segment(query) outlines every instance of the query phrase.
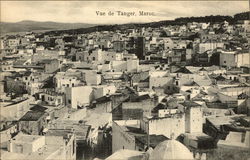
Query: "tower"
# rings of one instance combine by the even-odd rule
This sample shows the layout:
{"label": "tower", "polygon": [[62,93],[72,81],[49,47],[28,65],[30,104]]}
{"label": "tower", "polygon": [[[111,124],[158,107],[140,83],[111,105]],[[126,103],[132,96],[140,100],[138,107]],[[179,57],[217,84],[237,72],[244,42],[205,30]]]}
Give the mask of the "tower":
{"label": "tower", "polygon": [[[202,130],[203,126],[203,115],[202,106],[194,102],[189,102],[193,104],[192,106],[188,106],[185,113],[185,132],[190,133],[201,133],[203,129]],[[194,105],[195,104],[197,105]]]}
{"label": "tower", "polygon": [[136,54],[137,56],[140,60],[144,59],[145,55],[145,38],[143,37],[137,37],[136,46]]}

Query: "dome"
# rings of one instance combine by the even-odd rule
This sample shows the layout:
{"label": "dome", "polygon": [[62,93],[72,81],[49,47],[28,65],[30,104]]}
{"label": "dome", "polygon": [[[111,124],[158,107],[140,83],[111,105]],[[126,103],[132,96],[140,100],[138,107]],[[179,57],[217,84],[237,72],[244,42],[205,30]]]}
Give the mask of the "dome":
{"label": "dome", "polygon": [[188,148],[178,141],[174,140],[166,140],[157,145],[150,156],[149,160],[165,160],[182,159],[188,160],[190,159],[194,159],[193,157],[193,153],[190,152]]}

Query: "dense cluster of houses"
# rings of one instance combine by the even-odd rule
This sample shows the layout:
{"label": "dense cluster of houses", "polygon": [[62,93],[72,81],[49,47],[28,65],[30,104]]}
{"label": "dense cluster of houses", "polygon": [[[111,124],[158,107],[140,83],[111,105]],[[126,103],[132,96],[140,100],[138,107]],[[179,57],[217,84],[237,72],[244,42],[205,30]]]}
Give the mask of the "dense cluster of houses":
{"label": "dense cluster of houses", "polygon": [[226,156],[237,157],[250,157],[250,54],[249,50],[250,38],[250,20],[245,20],[236,24],[222,23],[200,23],[194,22],[179,26],[163,26],[159,28],[142,27],[123,30],[105,31],[99,31],[83,34],[74,34],[70,35],[63,33],[59,35],[28,32],[23,34],[9,35],[2,36],[0,40],[1,55],[0,97],[1,103],[0,114],[1,159],[91,159],[95,158],[104,159],[118,159],[125,155],[128,159],[132,157],[139,159],[197,159],[202,160],[214,157],[227,160]]}

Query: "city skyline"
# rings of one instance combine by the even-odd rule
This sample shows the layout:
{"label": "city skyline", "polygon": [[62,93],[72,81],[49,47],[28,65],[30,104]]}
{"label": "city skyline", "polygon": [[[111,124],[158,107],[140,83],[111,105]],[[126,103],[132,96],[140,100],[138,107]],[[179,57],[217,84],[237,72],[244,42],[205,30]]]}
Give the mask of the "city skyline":
{"label": "city skyline", "polygon": [[[1,22],[19,22],[24,20],[39,21],[48,21],[70,23],[78,23],[101,24],[112,24],[135,23],[151,22],[165,20],[172,20],[179,17],[204,16],[215,15],[227,15],[232,16],[237,13],[249,11],[248,1],[181,1],[132,1],[108,1],[104,2],[90,1],[75,1],[71,2],[63,1],[44,1],[46,2],[23,1],[19,2],[15,1],[1,1]],[[100,16],[96,14],[97,11],[109,13],[109,11],[114,12],[118,11],[127,12],[136,12],[140,11],[149,12],[153,12],[155,16],[129,16],[131,17],[114,15],[115,16]],[[220,5],[220,8],[216,7]]]}
{"label": "city skyline", "polygon": [[19,23],[1,23],[0,50],[0,99],[1,103],[0,112],[0,160],[31,160],[35,159],[44,160],[115,160],[119,159],[136,160],[193,160],[250,159],[250,32],[250,18],[247,1],[188,1],[178,2],[173,1],[121,1],[92,2],[77,1],[13,2],[1,1],[1,21],[23,21]]}

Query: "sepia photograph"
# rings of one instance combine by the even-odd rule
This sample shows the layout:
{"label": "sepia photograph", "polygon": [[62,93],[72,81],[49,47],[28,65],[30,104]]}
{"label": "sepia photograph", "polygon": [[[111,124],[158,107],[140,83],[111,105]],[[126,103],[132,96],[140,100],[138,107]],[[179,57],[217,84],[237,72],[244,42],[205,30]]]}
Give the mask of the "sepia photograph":
{"label": "sepia photograph", "polygon": [[152,1],[148,0],[116,1],[69,1],[51,0],[26,1],[0,0],[0,7],[0,160],[7,160],[250,160],[250,0],[236,0],[232,1],[222,0],[185,1],[169,0]]}

